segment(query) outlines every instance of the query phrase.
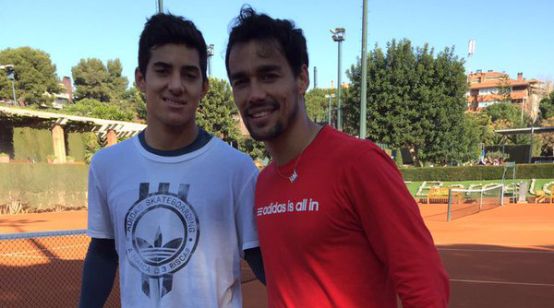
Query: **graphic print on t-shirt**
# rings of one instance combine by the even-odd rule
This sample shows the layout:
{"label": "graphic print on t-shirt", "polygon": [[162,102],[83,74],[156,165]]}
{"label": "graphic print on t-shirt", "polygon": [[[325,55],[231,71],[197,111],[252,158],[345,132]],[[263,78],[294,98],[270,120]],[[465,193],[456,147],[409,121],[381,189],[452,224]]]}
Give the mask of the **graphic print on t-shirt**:
{"label": "graphic print on t-shirt", "polygon": [[157,303],[172,290],[173,274],[183,268],[189,261],[196,248],[199,235],[199,220],[193,208],[187,201],[187,196],[189,189],[189,184],[180,184],[177,195],[169,192],[170,183],[160,183],[157,192],[149,193],[149,183],[140,183],[139,198],[128,211],[125,217],[126,253],[129,261],[132,266],[142,273],[141,286],[143,293]]}

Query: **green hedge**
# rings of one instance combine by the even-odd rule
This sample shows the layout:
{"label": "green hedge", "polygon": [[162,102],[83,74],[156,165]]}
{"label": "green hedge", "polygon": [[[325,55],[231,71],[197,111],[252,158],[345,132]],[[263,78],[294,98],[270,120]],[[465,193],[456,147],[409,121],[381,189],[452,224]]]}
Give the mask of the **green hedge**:
{"label": "green hedge", "polygon": [[37,162],[46,162],[48,155],[54,154],[52,136],[50,130],[46,129],[37,129],[29,127],[14,127],[13,132],[14,159],[19,160],[29,160]]}
{"label": "green hedge", "polygon": [[84,161],[85,157],[85,147],[82,141],[82,133],[72,132],[67,134],[66,145],[67,143],[67,155],[73,157],[75,161]]}
{"label": "green hedge", "polygon": [[[13,137],[14,159],[24,161],[47,162],[47,157],[54,154],[52,136],[51,130],[46,129],[42,129],[27,127],[13,127]],[[91,138],[96,141],[96,135],[91,132],[70,132],[66,134],[66,151],[67,155],[73,157],[77,161],[86,161],[87,153],[87,144]]]}
{"label": "green hedge", "polygon": [[88,165],[75,164],[63,164],[58,165],[39,163],[34,164],[24,163],[11,163],[7,164],[0,164],[0,207],[5,207],[14,202],[21,203],[25,211],[30,212],[49,210],[56,208],[81,208],[86,206]]}
{"label": "green hedge", "polygon": [[7,123],[0,118],[0,153],[5,153],[10,155],[13,160],[13,142],[12,138],[13,134],[13,126]]}
{"label": "green hedge", "polygon": [[[436,167],[414,168],[400,168],[405,181],[458,181],[481,180],[492,180],[501,179],[504,171],[504,166],[463,166],[459,167]],[[516,178],[528,178],[542,179],[554,178],[554,164],[516,164]],[[505,178],[512,178],[512,169],[509,167]]]}
{"label": "green hedge", "polygon": [[[73,157],[75,161],[83,162],[87,161],[87,154],[90,150],[91,145],[88,145],[92,142],[96,143],[97,138],[95,133],[91,132],[71,132],[67,134],[67,138],[66,142],[67,146],[67,155]],[[94,149],[94,153],[97,149]]]}

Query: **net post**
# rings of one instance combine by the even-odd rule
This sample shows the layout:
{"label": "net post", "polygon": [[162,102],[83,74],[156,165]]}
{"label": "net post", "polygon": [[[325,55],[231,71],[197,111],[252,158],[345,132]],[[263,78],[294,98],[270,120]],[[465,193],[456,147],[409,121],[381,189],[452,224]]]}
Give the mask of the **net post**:
{"label": "net post", "polygon": [[447,222],[449,222],[451,221],[451,217],[452,199],[452,190],[453,189],[449,188],[448,193],[448,199],[447,216]]}
{"label": "net post", "polygon": [[480,212],[483,208],[483,193],[486,191],[483,189],[481,189],[481,192],[479,194],[479,210]]}
{"label": "net post", "polygon": [[500,206],[504,206],[504,185],[501,185],[500,201]]}

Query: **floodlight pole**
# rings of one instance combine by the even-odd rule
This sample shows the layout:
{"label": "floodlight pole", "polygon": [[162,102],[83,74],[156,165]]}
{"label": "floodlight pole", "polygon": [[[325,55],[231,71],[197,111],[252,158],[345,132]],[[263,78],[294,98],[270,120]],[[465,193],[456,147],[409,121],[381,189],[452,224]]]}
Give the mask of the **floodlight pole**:
{"label": "floodlight pole", "polygon": [[208,65],[208,76],[211,77],[212,75],[212,71],[211,67],[212,67],[211,63],[211,59],[214,54],[214,44],[209,44],[207,47]]}
{"label": "floodlight pole", "polygon": [[338,52],[337,85],[337,129],[342,132],[342,117],[341,94],[341,44],[344,40],[345,29],[337,27],[335,30],[331,30],[333,40],[338,43]]}
{"label": "floodlight pole", "polygon": [[313,81],[314,79],[313,85],[313,89],[316,89],[317,87],[317,68],[318,67],[314,66],[313,71]]}
{"label": "floodlight pole", "polygon": [[332,126],[331,125],[332,119],[332,98],[336,95],[332,94],[328,94],[324,96],[327,98],[328,98],[328,106],[327,110],[328,114],[328,125]]}
{"label": "floodlight pole", "polygon": [[360,126],[359,135],[360,139],[365,139],[367,134],[367,0],[363,0],[363,7],[362,30],[362,39],[361,62],[361,91],[360,114]]}
{"label": "floodlight pole", "polygon": [[157,0],[157,5],[158,13],[163,13],[163,0]]}
{"label": "floodlight pole", "polygon": [[15,83],[13,79],[11,80],[12,86],[13,101],[14,99],[13,104],[13,105],[17,105],[17,101],[15,89],[14,83]]}

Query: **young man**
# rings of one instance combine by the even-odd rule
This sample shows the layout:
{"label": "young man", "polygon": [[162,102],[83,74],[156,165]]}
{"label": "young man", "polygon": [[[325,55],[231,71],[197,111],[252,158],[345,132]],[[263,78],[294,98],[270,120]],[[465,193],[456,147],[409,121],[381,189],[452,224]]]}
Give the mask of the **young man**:
{"label": "young man", "polygon": [[257,170],[250,158],[198,127],[195,122],[195,112],[208,87],[206,72],[207,62],[207,48],[201,33],[192,22],[170,14],[157,14],[148,20],[140,37],[139,50],[139,66],[135,73],[136,83],[147,99],[147,128],[137,136],[101,151],[95,155],[90,166],[88,234],[92,239],[85,262],[82,292],[80,302],[80,307],[102,307],[111,289],[116,269],[119,263],[121,299],[122,307],[241,307],[240,257],[244,256],[262,280],[260,257],[253,213],[253,197]]}
{"label": "young man", "polygon": [[354,138],[326,126],[322,127],[308,119],[305,108],[304,96],[309,83],[306,42],[302,32],[291,21],[275,19],[244,7],[230,33],[226,56],[227,72],[233,89],[235,101],[249,131],[254,138],[264,142],[274,161],[260,173],[256,187],[255,210],[267,281],[269,307],[397,307],[397,294],[405,307],[446,307],[449,294],[448,279],[430,234],[425,226],[414,201],[407,190],[399,172],[389,157],[371,142]]}

